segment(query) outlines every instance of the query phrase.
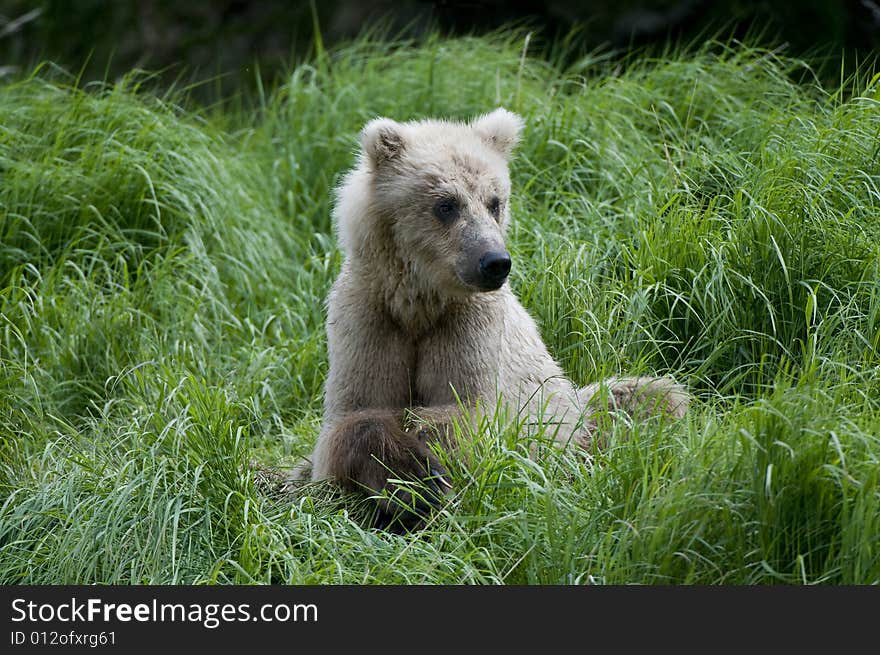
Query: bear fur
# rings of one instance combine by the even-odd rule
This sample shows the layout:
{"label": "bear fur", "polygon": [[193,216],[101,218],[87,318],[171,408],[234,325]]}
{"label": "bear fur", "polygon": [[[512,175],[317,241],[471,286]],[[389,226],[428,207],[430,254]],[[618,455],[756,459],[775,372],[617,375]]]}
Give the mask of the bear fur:
{"label": "bear fur", "polygon": [[[510,218],[510,180],[507,166],[524,124],[519,116],[500,108],[468,123],[434,120],[400,123],[383,117],[371,121],[362,130],[359,163],[339,184],[334,212],[335,225],[345,260],[328,298],[326,323],[329,357],[322,428],[311,458],[311,479],[334,479],[347,488],[365,490],[377,499],[380,522],[393,519],[405,525],[416,525],[452,486],[432,447],[432,440],[454,449],[448,425],[479,406],[494,409],[499,401],[511,416],[539,417],[559,443],[591,448],[596,425],[591,415],[608,404],[632,414],[656,412],[682,417],[688,403],[688,392],[668,378],[618,378],[578,389],[547,351],[535,323],[511,290],[506,278],[511,262],[503,241]],[[394,480],[420,481],[428,493],[420,494]]]}

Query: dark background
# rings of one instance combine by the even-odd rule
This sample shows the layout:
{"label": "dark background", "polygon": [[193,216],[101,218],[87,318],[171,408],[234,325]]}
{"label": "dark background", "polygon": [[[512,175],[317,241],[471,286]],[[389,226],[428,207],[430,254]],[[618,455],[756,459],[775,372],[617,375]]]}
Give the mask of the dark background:
{"label": "dark background", "polygon": [[556,39],[577,29],[570,41],[570,56],[598,50],[618,54],[670,43],[698,43],[709,37],[746,39],[752,44],[784,49],[785,54],[807,58],[828,75],[839,79],[841,63],[849,71],[880,49],[880,0],[778,0],[774,1],[720,0],[532,0],[514,3],[501,1],[336,0],[321,2],[270,0],[211,0],[192,2],[177,0],[142,0],[135,2],[88,0],[0,0],[0,79],[28,74],[39,61],[50,60],[84,79],[111,79],[135,67],[161,72],[161,80],[195,81],[218,77],[223,81],[213,87],[221,95],[255,83],[258,74],[266,84],[313,52],[315,17],[326,47],[357,36],[367,26],[382,26],[388,35],[418,39],[434,28],[446,34],[477,34],[513,23],[536,32],[535,47],[538,54]]}

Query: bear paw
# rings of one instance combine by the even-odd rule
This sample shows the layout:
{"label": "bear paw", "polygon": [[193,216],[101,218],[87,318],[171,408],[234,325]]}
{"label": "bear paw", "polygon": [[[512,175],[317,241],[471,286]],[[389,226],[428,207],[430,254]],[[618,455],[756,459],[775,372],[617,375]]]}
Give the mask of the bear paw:
{"label": "bear paw", "polygon": [[397,420],[390,417],[371,416],[362,418],[347,426],[348,433],[345,468],[338,476],[349,488],[366,491],[376,503],[373,525],[394,531],[412,530],[421,527],[452,489],[447,472],[430,447],[431,435],[427,430],[404,431]]}
{"label": "bear paw", "polygon": [[408,531],[421,528],[452,490],[448,473],[428,446],[428,433],[420,430],[414,434],[406,433],[410,438],[405,440],[399,459],[392,463],[384,462],[388,467],[383,469],[387,476],[379,493],[373,496],[378,504],[373,526],[394,531]]}

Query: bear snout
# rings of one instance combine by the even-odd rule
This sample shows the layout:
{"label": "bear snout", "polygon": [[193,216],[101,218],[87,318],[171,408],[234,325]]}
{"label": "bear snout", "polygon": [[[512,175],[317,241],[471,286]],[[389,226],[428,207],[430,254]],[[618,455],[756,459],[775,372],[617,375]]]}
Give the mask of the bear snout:
{"label": "bear snout", "polygon": [[510,271],[512,262],[509,254],[505,251],[490,251],[485,253],[480,257],[479,264],[480,286],[487,290],[494,290],[500,288],[507,278]]}

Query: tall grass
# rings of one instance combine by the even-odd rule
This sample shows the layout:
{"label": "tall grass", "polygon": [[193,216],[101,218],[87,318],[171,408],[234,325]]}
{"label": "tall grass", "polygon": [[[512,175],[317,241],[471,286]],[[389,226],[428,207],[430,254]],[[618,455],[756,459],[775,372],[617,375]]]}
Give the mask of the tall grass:
{"label": "tall grass", "polygon": [[[142,75],[83,89],[47,69],[0,88],[0,566],[2,583],[827,583],[880,582],[880,360],[880,276],[877,269],[880,204],[880,92],[871,70],[831,91],[810,83],[807,65],[743,46],[711,44],[699,52],[634,61],[622,73],[603,63],[569,68],[531,57],[523,34],[505,33],[478,39],[430,39],[421,47],[367,38],[299,65],[250,112],[212,114],[187,108],[185,98],[151,93]],[[457,494],[423,533],[401,536],[363,528],[358,500],[319,484],[291,497],[254,482],[253,464],[280,469],[311,449],[319,424],[326,361],[322,302],[341,261],[330,226],[331,188],[352,162],[358,128],[372,116],[466,118],[499,105],[519,111],[528,125],[514,164],[513,285],[567,372],[580,383],[621,372],[667,372],[688,383],[699,399],[685,422],[610,426],[612,446],[589,463],[570,453],[529,460],[514,430],[485,425],[467,462],[450,461]]]}

